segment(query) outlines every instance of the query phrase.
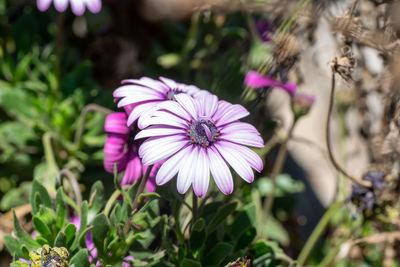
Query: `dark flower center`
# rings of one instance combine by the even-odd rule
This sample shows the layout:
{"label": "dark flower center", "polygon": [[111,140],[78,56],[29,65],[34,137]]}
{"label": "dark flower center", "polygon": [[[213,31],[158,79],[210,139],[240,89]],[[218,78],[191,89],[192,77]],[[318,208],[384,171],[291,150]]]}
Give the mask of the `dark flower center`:
{"label": "dark flower center", "polygon": [[191,140],[192,145],[193,144],[202,145],[202,146],[207,147],[209,146],[217,140],[217,138],[220,134],[220,132],[215,125],[215,123],[210,120],[204,119],[199,119],[201,120],[194,121],[190,121],[187,133],[188,131],[188,136]]}
{"label": "dark flower center", "polygon": [[174,96],[178,94],[183,93],[183,91],[178,89],[169,89],[166,94],[166,98],[169,100],[175,100]]}

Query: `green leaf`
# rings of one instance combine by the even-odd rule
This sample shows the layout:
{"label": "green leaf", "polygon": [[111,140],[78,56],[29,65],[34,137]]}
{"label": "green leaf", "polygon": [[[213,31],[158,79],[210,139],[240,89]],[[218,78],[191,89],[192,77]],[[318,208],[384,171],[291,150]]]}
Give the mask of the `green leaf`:
{"label": "green leaf", "polygon": [[[37,209],[41,204],[51,209],[52,205],[51,199],[45,187],[43,186],[35,179],[33,182],[32,186],[31,197],[30,195],[30,200],[32,207],[32,214],[36,214],[39,210]],[[34,200],[37,194],[38,192],[39,198],[39,203],[34,203]]]}
{"label": "green leaf", "polygon": [[91,223],[94,218],[101,209],[103,204],[104,196],[104,187],[101,181],[96,181],[91,188],[90,195],[89,207],[88,216],[88,223]]}
{"label": "green leaf", "polygon": [[203,218],[199,218],[201,219],[198,219],[195,223],[192,228],[192,231],[196,231],[198,232],[202,231],[205,225],[205,222]]}
{"label": "green leaf", "polygon": [[204,265],[220,266],[224,259],[231,254],[233,250],[233,246],[229,243],[221,242],[216,245],[204,258]]}
{"label": "green leaf", "polygon": [[54,242],[54,247],[66,247],[66,237],[65,233],[61,232],[59,232],[56,237],[55,241]]}
{"label": "green leaf", "polygon": [[200,262],[190,259],[186,258],[182,261],[181,266],[184,267],[200,267],[202,266]]}
{"label": "green leaf", "polygon": [[250,203],[243,208],[243,210],[238,213],[235,217],[234,221],[230,227],[229,235],[233,238],[231,239],[237,240],[246,229],[244,226],[251,226],[255,225],[256,215],[256,208],[254,204]]}
{"label": "green leaf", "polygon": [[70,223],[65,227],[64,231],[66,238],[66,244],[68,244],[74,239],[76,231],[76,228],[74,224]]}
{"label": "green leaf", "polygon": [[24,245],[25,243],[29,250],[33,250],[39,248],[40,246],[30,235],[23,230],[19,223],[15,213],[15,212],[14,208],[12,211],[13,215],[13,222],[14,230],[16,235],[21,241]]}
{"label": "green leaf", "polygon": [[15,238],[14,238],[10,235],[5,235],[3,238],[4,243],[11,255],[15,255],[19,258],[21,258],[24,256],[21,250],[21,244],[19,240]]}
{"label": "green leaf", "polygon": [[106,244],[104,244],[104,242],[107,236],[110,229],[110,224],[108,218],[102,213],[100,213],[94,218],[93,223],[93,228],[92,232],[94,233],[93,236],[93,241],[100,254],[104,254],[104,248]]}
{"label": "green leaf", "polygon": [[70,265],[70,267],[89,267],[90,265],[88,251],[87,249],[83,249],[79,251],[78,251],[71,259],[69,263]]}
{"label": "green leaf", "polygon": [[88,204],[86,200],[82,202],[81,210],[80,223],[80,224],[78,233],[75,235],[75,239],[72,245],[71,246],[71,250],[75,250],[78,247],[80,239],[81,234],[85,231],[87,224],[88,206]]}
{"label": "green leaf", "polygon": [[235,251],[245,248],[249,245],[250,245],[252,241],[253,241],[257,234],[257,231],[255,227],[248,227],[239,237],[235,245]]}
{"label": "green leaf", "polygon": [[143,193],[139,195],[139,200],[138,198],[139,203],[143,201],[143,200],[147,198],[148,199],[159,199],[161,197],[158,193],[154,192],[150,192],[152,193]]}
{"label": "green leaf", "polygon": [[269,216],[264,227],[264,232],[267,237],[271,239],[276,240],[283,245],[288,245],[289,243],[289,236],[287,232],[284,227],[280,224],[281,223],[272,216]]}
{"label": "green leaf", "polygon": [[63,200],[63,190],[61,186],[57,191],[56,198],[56,222],[58,229],[61,229],[63,227],[67,214],[66,208],[65,204]]}
{"label": "green leaf", "polygon": [[91,226],[87,228],[86,227],[85,231],[82,232],[79,236],[79,244],[81,247],[85,247],[86,245],[86,234],[94,228]]}
{"label": "green leaf", "polygon": [[208,234],[214,231],[219,225],[220,224],[226,220],[228,216],[229,215],[236,209],[237,203],[238,202],[231,202],[233,203],[229,203],[223,206],[217,211],[216,215],[206,228],[206,231]]}
{"label": "green leaf", "polygon": [[198,258],[202,249],[204,246],[206,238],[206,233],[204,227],[199,231],[192,230],[190,236],[189,240],[190,250],[194,258]]}
{"label": "green leaf", "polygon": [[37,215],[33,216],[33,224],[35,225],[35,229],[45,238],[46,238],[49,244],[52,244],[51,240],[52,238],[52,234],[49,228]]}

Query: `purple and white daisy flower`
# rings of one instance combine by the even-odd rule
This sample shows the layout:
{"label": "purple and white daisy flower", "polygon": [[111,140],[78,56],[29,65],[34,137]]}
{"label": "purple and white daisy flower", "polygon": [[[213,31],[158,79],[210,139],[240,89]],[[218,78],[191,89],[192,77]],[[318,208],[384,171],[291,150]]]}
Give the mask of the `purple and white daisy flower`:
{"label": "purple and white daisy flower", "polygon": [[51,2],[54,2],[54,5],[57,11],[62,12],[63,12],[67,9],[69,1],[71,6],[72,11],[75,15],[80,16],[84,14],[86,6],[92,13],[97,13],[101,11],[102,4],[101,0],[37,0],[37,4],[38,8],[40,11],[44,11],[48,9],[51,4]]}
{"label": "purple and white daisy flower", "polygon": [[[107,172],[112,173],[114,172],[114,165],[116,165],[118,173],[125,171],[124,176],[121,182],[121,185],[132,184],[141,177],[147,170],[148,166],[142,164],[142,162],[138,155],[137,151],[139,143],[132,138],[138,132],[126,126],[127,122],[127,115],[123,112],[117,112],[111,114],[106,117],[105,126],[105,130],[107,134],[107,139],[104,146],[104,167]],[[148,180],[146,184],[146,188],[148,192],[155,192],[155,176],[159,168],[162,163],[158,163],[150,172]]]}
{"label": "purple and white daisy flower", "polygon": [[114,96],[116,99],[120,99],[118,103],[118,107],[124,107],[126,111],[129,115],[128,120],[128,126],[132,125],[134,122],[139,119],[139,128],[142,128],[142,120],[139,118],[146,112],[148,116],[158,104],[167,100],[175,100],[175,96],[181,94],[187,94],[193,97],[196,97],[210,93],[193,85],[188,85],[176,82],[167,78],[161,77],[157,80],[146,77],[143,78],[126,80],[122,81],[123,85],[114,91]]}
{"label": "purple and white daisy flower", "polygon": [[234,105],[225,101],[219,101],[216,96],[209,94],[194,99],[186,94],[179,94],[174,96],[176,101],[166,101],[158,105],[158,110],[152,113],[144,122],[147,127],[136,135],[135,139],[147,138],[139,148],[139,155],[145,165],[155,164],[161,161],[166,160],[160,168],[156,176],[156,185],[163,185],[173,178],[177,174],[177,188],[179,193],[184,194],[192,183],[195,194],[199,197],[203,197],[208,190],[210,174],[211,173],[218,188],[225,194],[230,194],[233,190],[233,181],[229,165],[233,168],[239,176],[249,183],[254,180],[254,174],[251,167],[260,173],[263,168],[263,162],[257,154],[246,146],[263,147],[264,142],[256,128],[248,123],[241,122],[238,120],[250,114],[242,105]]}

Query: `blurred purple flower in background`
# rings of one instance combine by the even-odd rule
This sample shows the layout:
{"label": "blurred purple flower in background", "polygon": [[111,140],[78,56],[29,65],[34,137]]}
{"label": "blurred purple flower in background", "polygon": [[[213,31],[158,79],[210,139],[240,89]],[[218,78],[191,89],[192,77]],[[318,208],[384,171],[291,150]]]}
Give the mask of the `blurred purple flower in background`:
{"label": "blurred purple flower in background", "polygon": [[[138,133],[127,126],[127,115],[121,111],[116,113],[113,113],[107,116],[105,122],[105,130],[107,134],[107,139],[104,146],[104,152],[105,156],[104,161],[104,167],[107,172],[112,173],[114,172],[114,165],[116,164],[118,173],[125,171],[124,176],[121,182],[121,185],[132,184],[142,176],[142,174],[146,172],[148,166],[142,164],[137,152],[138,148],[138,142],[133,139],[134,135]],[[148,192],[155,192],[155,176],[162,162],[154,166],[150,173],[146,186]]]}
{"label": "blurred purple flower in background", "polygon": [[255,71],[249,71],[246,76],[244,81],[246,85],[254,88],[267,87],[276,87],[284,90],[289,93],[292,97],[295,95],[296,89],[296,84],[288,82],[286,83],[281,83],[268,76],[263,76],[257,72]]}
{"label": "blurred purple flower in background", "polygon": [[260,36],[262,41],[267,42],[271,41],[270,35],[273,31],[273,29],[269,21],[265,19],[255,20],[255,26],[257,31]]}
{"label": "blurred purple flower in background", "polygon": [[[144,77],[138,80],[136,79],[121,81],[124,85],[118,88],[114,92],[114,98],[121,99],[118,104],[118,107],[124,107],[126,111],[129,115],[127,125],[130,126],[143,114],[150,111],[158,104],[167,100],[174,100],[176,95],[183,93],[187,94],[193,97],[196,97],[200,95],[208,94],[210,93],[195,86],[182,84],[163,77],[158,78],[161,80],[156,80],[146,77]],[[138,124],[141,129],[141,121],[140,120]]]}
{"label": "blurred purple flower in background", "polygon": [[178,94],[174,96],[176,101],[167,101],[159,105],[157,110],[145,121],[148,127],[137,134],[134,139],[147,138],[139,148],[139,155],[142,159],[144,164],[151,165],[166,159],[156,175],[156,184],[162,185],[168,182],[178,173],[177,186],[179,193],[184,194],[192,183],[194,192],[198,197],[202,197],[206,194],[209,185],[210,171],[218,188],[225,194],[230,194],[233,190],[233,180],[229,165],[234,169],[239,176],[249,183],[254,180],[254,174],[251,167],[260,173],[263,168],[263,163],[260,157],[246,146],[263,147],[264,142],[256,128],[248,123],[241,122],[238,120],[250,114],[242,105],[234,105],[225,101],[219,101],[216,96],[209,94],[194,99],[186,94]]}
{"label": "blurred purple flower in background", "polygon": [[87,7],[92,13],[96,13],[100,12],[102,5],[102,4],[101,0],[37,0],[37,4],[38,8],[40,11],[44,11],[48,9],[51,4],[51,2],[54,2],[54,5],[57,11],[62,12],[66,10],[68,6],[68,2],[70,2],[71,7],[72,11],[75,15],[79,16],[83,15],[85,11],[85,7]]}

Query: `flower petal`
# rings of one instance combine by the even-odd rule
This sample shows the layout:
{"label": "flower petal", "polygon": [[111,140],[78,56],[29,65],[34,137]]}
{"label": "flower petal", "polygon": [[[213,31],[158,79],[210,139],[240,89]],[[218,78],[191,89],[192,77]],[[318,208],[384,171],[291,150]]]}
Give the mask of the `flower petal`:
{"label": "flower petal", "polygon": [[174,128],[170,127],[163,127],[151,126],[147,128],[143,130],[142,130],[135,136],[135,140],[138,139],[150,137],[160,136],[173,135],[185,135],[185,130],[183,129]]}
{"label": "flower petal", "polygon": [[207,156],[206,152],[204,148],[199,147],[198,150],[198,156],[197,161],[195,161],[193,166],[191,167],[196,171],[193,171],[194,176],[193,177],[193,189],[197,197],[203,197],[207,192],[209,184],[210,177],[210,173],[209,160]]}
{"label": "flower petal", "polygon": [[261,172],[263,168],[263,162],[261,158],[252,150],[244,146],[229,142],[221,141],[221,145],[229,147],[233,150],[237,152],[236,153],[241,155],[251,167],[253,167],[257,172]]}
{"label": "flower petal", "polygon": [[52,1],[53,0],[37,0],[37,6],[40,11],[44,11],[48,9]]}
{"label": "flower petal", "polygon": [[197,147],[190,146],[190,151],[188,152],[186,157],[182,158],[182,159],[179,165],[180,165],[180,169],[178,174],[177,185],[177,189],[180,194],[184,194],[188,189],[192,183],[194,177],[195,171],[193,167],[197,159],[198,155],[197,151]]}
{"label": "flower petal", "polygon": [[199,97],[195,99],[196,107],[197,105],[198,116],[209,118],[212,118],[218,107],[218,98],[214,95],[209,94],[211,95],[204,95]]}
{"label": "flower petal", "polygon": [[147,77],[143,77],[139,80],[135,79],[123,80],[122,82],[123,84],[130,83],[131,83],[144,86],[149,88],[154,89],[164,94],[171,88],[169,88],[163,83],[159,81]]}
{"label": "flower petal", "polygon": [[139,151],[139,155],[142,159],[143,164],[147,165],[151,165],[156,163],[162,160],[167,158],[175,153],[188,143],[185,137],[179,136],[175,136],[157,137],[152,137],[148,139],[140,146]]}
{"label": "flower petal", "polygon": [[92,13],[96,13],[100,12],[102,5],[101,0],[86,0],[86,4],[88,8]]}
{"label": "flower petal", "polygon": [[129,150],[129,158],[128,158],[126,167],[125,171],[121,184],[122,185],[128,184],[129,185],[133,184],[141,177],[142,173],[142,164],[140,159],[134,149]]}
{"label": "flower petal", "polygon": [[214,145],[218,151],[222,156],[230,165],[240,177],[244,179],[246,182],[251,183],[254,179],[254,174],[250,166],[246,160],[241,156],[243,155],[238,154],[236,150],[232,149],[231,146],[224,145],[224,142],[218,142],[214,144]]}
{"label": "flower petal", "polygon": [[166,183],[172,179],[176,174],[180,168],[180,164],[183,159],[186,158],[191,151],[191,146],[188,146],[183,149],[179,151],[164,162],[157,173],[156,178],[156,184],[158,185],[162,185]]}
{"label": "flower petal", "polygon": [[214,147],[210,147],[207,151],[210,163],[210,167],[211,173],[215,182],[217,186],[223,194],[231,194],[233,191],[233,181],[231,172],[225,161],[223,159],[219,153]]}
{"label": "flower petal", "polygon": [[84,2],[81,0],[70,0],[72,12],[76,15],[79,16],[83,15],[85,10]]}
{"label": "flower petal", "polygon": [[150,96],[154,96],[154,98],[161,99],[165,99],[165,94],[151,88],[144,87],[139,85],[132,85],[128,84],[130,85],[124,85],[116,89],[113,94],[114,97],[117,98],[132,96],[133,97],[142,95],[142,94]]}
{"label": "flower petal", "polygon": [[160,102],[156,101],[152,101],[154,102],[142,103],[141,103],[137,105],[134,107],[129,115],[127,123],[128,128],[129,127],[141,116],[143,112],[152,108],[158,104]]}
{"label": "flower petal", "polygon": [[196,108],[194,103],[193,98],[185,94],[176,94],[175,97],[176,101],[191,115],[193,119],[197,119],[198,117]]}
{"label": "flower petal", "polygon": [[67,9],[68,5],[68,0],[54,0],[54,5],[57,11],[62,12],[63,12]]}
{"label": "flower petal", "polygon": [[260,148],[264,147],[264,142],[260,135],[252,133],[240,132],[231,132],[222,134],[222,132],[220,138],[222,140],[226,140],[232,142],[238,143],[239,144],[251,146]]}
{"label": "flower petal", "polygon": [[157,111],[152,114],[152,117],[143,119],[143,121],[141,121],[140,127],[146,127],[152,125],[164,125],[187,129],[187,123],[185,120],[166,111],[160,110],[161,111]]}
{"label": "flower petal", "polygon": [[129,133],[130,129],[126,126],[127,120],[127,116],[125,113],[121,112],[116,112],[106,116],[105,123],[105,131],[108,133],[115,133],[119,134],[126,135]]}
{"label": "flower petal", "polygon": [[225,104],[224,106],[224,110],[222,116],[217,120],[216,126],[220,126],[233,122],[249,115],[250,113],[242,106],[238,104],[234,104],[236,105],[231,105],[225,108]]}

